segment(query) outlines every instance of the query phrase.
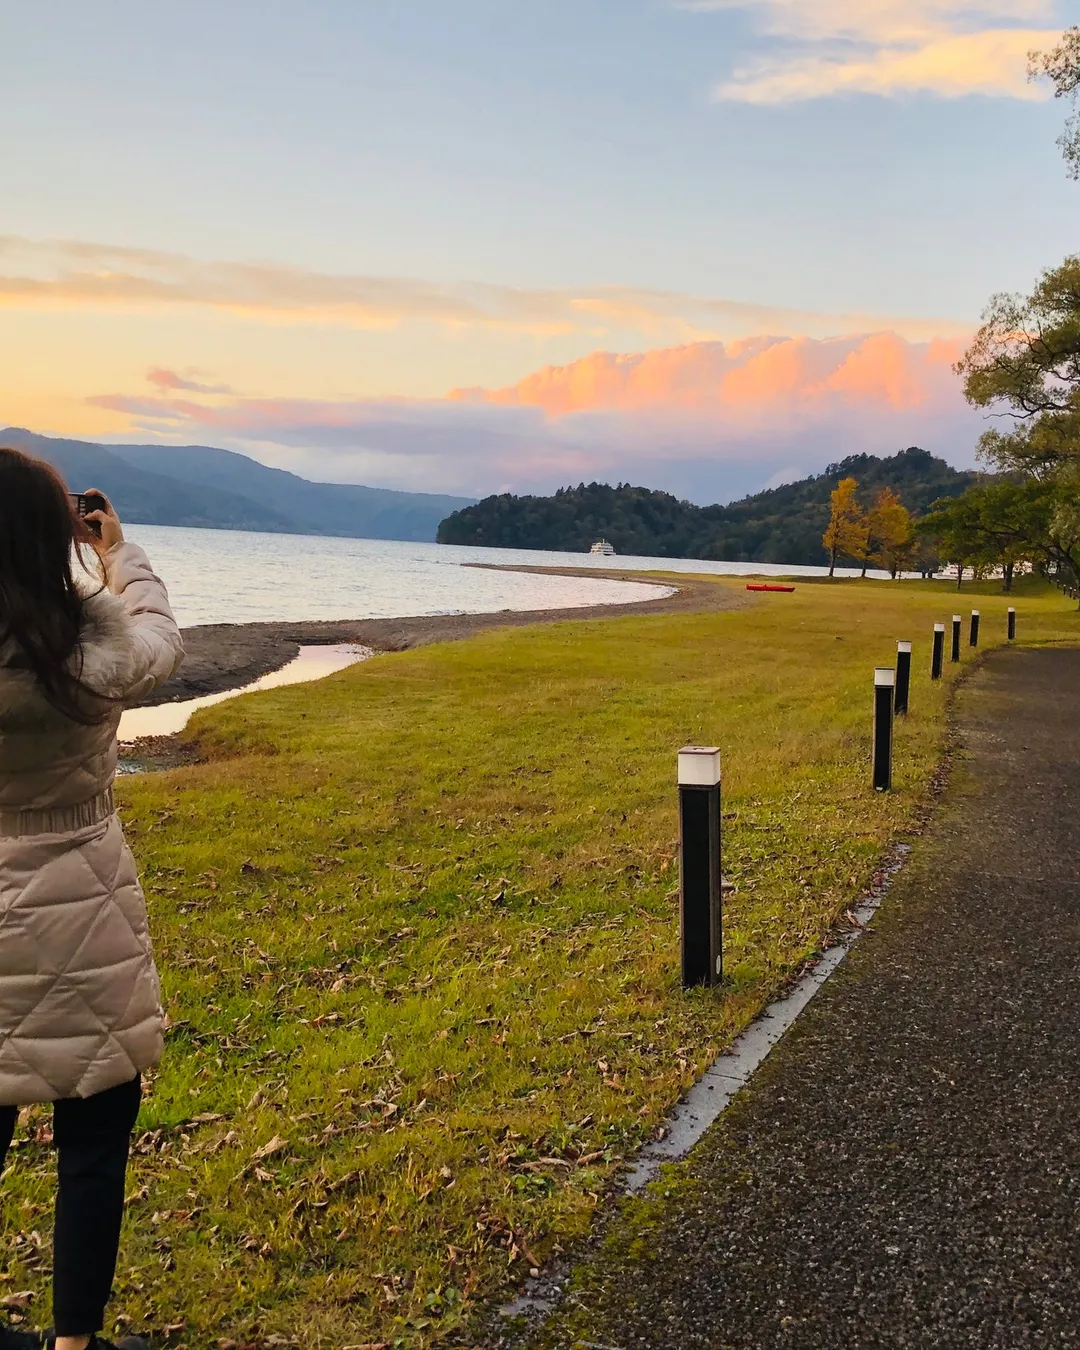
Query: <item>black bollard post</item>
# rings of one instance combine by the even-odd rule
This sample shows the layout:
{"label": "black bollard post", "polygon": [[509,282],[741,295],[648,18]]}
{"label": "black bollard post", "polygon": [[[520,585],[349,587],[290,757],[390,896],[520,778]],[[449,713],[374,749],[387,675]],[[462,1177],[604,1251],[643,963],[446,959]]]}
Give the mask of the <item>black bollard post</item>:
{"label": "black bollard post", "polygon": [[906,715],[908,711],[912,646],[911,642],[898,641],[897,646],[896,671],[896,682],[894,708],[895,713],[899,715]]}
{"label": "black bollard post", "polygon": [[893,707],[895,680],[895,671],[891,668],[876,668],[874,680],[875,688],[873,764],[873,786],[876,791],[889,791],[891,786],[893,727]]}
{"label": "black bollard post", "polygon": [[958,615],[954,615],[952,621],[952,652],[951,659],[954,663],[960,661],[962,616]]}
{"label": "black bollard post", "polygon": [[1008,610],[1007,629],[1007,636],[1009,641],[1015,640],[1016,632],[1016,609],[1010,606]]}
{"label": "black bollard post", "polygon": [[969,644],[973,648],[978,646],[980,621],[980,612],[977,610],[971,610]]}
{"label": "black bollard post", "polygon": [[678,754],[678,778],[680,813],[680,930],[682,981],[684,987],[717,984],[722,975],[720,750],[712,747],[684,747]]}
{"label": "black bollard post", "polygon": [[935,623],[934,628],[933,650],[931,676],[932,680],[940,679],[942,675],[945,628],[944,623]]}

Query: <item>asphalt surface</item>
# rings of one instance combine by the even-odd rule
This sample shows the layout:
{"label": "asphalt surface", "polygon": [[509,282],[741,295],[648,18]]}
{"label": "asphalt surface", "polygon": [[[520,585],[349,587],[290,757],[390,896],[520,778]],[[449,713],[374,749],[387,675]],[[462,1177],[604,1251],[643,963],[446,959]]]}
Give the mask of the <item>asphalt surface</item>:
{"label": "asphalt surface", "polygon": [[960,752],[947,795],[870,931],[688,1162],[668,1195],[634,1207],[576,1273],[572,1292],[543,1328],[515,1344],[539,1347],[663,1348],[992,1347],[1080,1346],[1080,876],[1080,652],[1051,650],[994,652],[959,699]]}

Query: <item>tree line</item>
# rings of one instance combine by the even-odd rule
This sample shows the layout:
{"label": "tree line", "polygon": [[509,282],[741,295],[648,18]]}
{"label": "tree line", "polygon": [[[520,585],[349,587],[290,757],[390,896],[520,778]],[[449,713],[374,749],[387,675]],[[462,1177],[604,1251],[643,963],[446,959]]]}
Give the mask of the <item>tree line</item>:
{"label": "tree line", "polygon": [[[819,566],[823,561],[821,537],[830,519],[830,492],[846,477],[856,477],[869,502],[888,488],[914,516],[926,511],[933,501],[961,492],[976,480],[976,474],[955,470],[943,460],[915,446],[891,456],[855,455],[830,465],[820,474],[757,493],[727,505],[698,506],[669,494],[629,484],[582,483],[547,496],[499,494],[452,514],[440,524],[439,543],[582,552],[602,536],[621,554]],[[858,564],[859,556],[843,555]]]}

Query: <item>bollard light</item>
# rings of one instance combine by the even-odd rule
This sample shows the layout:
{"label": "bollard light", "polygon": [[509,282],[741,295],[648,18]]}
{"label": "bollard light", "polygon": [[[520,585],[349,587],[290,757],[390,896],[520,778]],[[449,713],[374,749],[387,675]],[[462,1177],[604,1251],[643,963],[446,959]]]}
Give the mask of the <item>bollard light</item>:
{"label": "bollard light", "polygon": [[952,621],[952,653],[951,658],[954,663],[960,661],[962,616],[958,615],[954,615]]}
{"label": "bollard light", "polygon": [[945,628],[945,623],[935,623],[934,628],[933,650],[931,676],[932,680],[940,679],[942,675]]}
{"label": "bollard light", "polygon": [[678,752],[678,773],[680,836],[680,935],[682,982],[684,987],[716,984],[722,976],[720,752],[718,748],[687,746]]}
{"label": "bollard light", "polygon": [[1009,641],[1015,640],[1016,632],[1016,611],[1014,607],[1009,607],[1007,617],[1007,636]]}
{"label": "bollard light", "polygon": [[970,619],[970,626],[969,645],[974,648],[978,646],[980,621],[980,612],[972,609]]}
{"label": "bollard light", "polygon": [[895,671],[891,668],[876,668],[874,675],[875,694],[873,750],[873,785],[875,790],[888,791],[891,787],[893,724],[893,706],[895,683]]}
{"label": "bollard light", "polygon": [[897,715],[907,715],[908,709],[912,652],[912,643],[905,641],[897,641],[896,680],[894,710]]}

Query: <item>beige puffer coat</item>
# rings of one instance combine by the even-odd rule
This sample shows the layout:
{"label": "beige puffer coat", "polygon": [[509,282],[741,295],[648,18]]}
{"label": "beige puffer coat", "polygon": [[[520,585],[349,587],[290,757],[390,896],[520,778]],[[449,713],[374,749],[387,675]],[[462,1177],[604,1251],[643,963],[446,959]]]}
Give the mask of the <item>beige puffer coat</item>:
{"label": "beige puffer coat", "polygon": [[0,1104],[11,1105],[90,1096],[126,1081],[158,1061],[162,1047],[163,1018],[143,895],[111,798],[117,755],[116,731],[123,705],[134,703],[171,676],[183,659],[182,641],[164,589],[140,546],[125,542],[110,550],[105,560],[108,589],[85,600],[82,679],[96,691],[121,700],[104,723],[87,728],[61,715],[45,700],[32,674],[7,663],[14,652],[0,649]]}

